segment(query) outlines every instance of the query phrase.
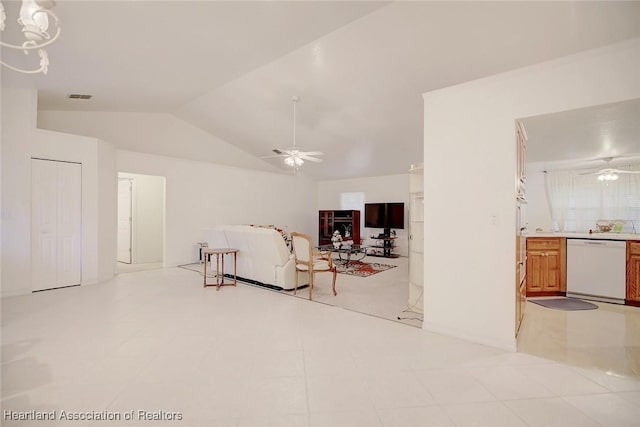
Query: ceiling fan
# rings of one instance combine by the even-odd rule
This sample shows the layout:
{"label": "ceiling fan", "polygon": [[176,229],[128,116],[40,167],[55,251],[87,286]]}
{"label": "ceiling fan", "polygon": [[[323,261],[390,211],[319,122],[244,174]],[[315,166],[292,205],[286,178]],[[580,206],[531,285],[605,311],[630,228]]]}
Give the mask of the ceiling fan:
{"label": "ceiling fan", "polygon": [[580,173],[580,175],[597,175],[597,179],[601,181],[613,181],[618,179],[620,174],[639,174],[640,170],[632,171],[634,170],[627,170],[614,168],[610,167],[610,163],[613,159],[613,157],[608,157],[601,160],[605,160],[605,167],[598,170],[587,172]]}
{"label": "ceiling fan", "polygon": [[283,148],[275,148],[272,150],[276,155],[265,156],[261,158],[268,158],[283,157],[285,165],[292,167],[296,171],[303,165],[305,160],[317,163],[322,162],[322,159],[315,157],[324,155],[324,153],[319,151],[302,151],[296,144],[296,104],[301,99],[297,96],[292,96],[293,108],[293,145],[285,149]]}

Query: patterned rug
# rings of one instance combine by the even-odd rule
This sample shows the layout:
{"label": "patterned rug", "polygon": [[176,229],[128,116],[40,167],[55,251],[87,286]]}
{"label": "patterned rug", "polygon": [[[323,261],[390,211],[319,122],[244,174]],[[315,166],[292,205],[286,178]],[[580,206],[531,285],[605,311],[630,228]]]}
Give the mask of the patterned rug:
{"label": "patterned rug", "polygon": [[392,268],[396,267],[396,265],[392,265],[379,263],[368,263],[360,261],[350,261],[347,267],[342,262],[337,262],[336,265],[338,273],[351,275],[361,277],[367,277]]}

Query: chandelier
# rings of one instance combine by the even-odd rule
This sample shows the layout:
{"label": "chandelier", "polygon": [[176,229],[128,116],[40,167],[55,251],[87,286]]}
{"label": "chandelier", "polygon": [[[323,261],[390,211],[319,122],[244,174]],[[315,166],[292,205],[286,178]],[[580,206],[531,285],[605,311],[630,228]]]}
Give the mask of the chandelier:
{"label": "chandelier", "polygon": [[[11,44],[0,40],[0,46],[23,51],[26,56],[33,50],[37,50],[40,58],[39,68],[35,69],[23,69],[8,64],[0,60],[1,65],[12,70],[27,74],[36,74],[40,73],[47,74],[49,62],[47,53],[43,48],[51,44],[57,40],[61,31],[57,16],[50,9],[55,6],[55,0],[22,0],[19,15],[17,21],[22,27],[22,31],[23,35],[26,40],[20,45]],[[0,1],[0,31],[4,31],[6,16],[4,7]],[[49,17],[53,20],[56,32],[52,37],[47,31],[49,28]]]}

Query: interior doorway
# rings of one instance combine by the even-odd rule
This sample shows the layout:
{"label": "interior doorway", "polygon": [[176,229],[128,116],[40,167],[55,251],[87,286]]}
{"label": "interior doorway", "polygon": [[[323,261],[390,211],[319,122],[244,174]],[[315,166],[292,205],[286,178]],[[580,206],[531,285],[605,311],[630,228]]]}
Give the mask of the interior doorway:
{"label": "interior doorway", "polygon": [[[526,172],[526,214],[519,218],[520,226],[529,237],[550,236],[554,239],[590,236],[587,229],[596,228],[597,218],[621,218],[628,221],[619,233],[611,232],[606,240],[624,240],[624,234],[635,234],[640,210],[636,208],[640,192],[626,189],[640,186],[624,187],[635,181],[635,173],[624,174],[613,184],[598,180],[598,173],[604,168],[640,170],[640,153],[634,139],[638,129],[637,118],[640,111],[640,99],[635,99],[610,104],[598,105],[517,119],[526,127],[527,141],[525,163],[517,169]],[[595,368],[613,375],[640,377],[640,359],[637,354],[640,311],[637,307],[596,301],[597,309],[574,312],[550,309],[528,301],[524,304],[526,310],[517,339],[517,351],[584,368]],[[560,291],[551,297],[562,297],[572,290],[565,272],[558,265],[566,266],[566,258],[558,263],[548,261],[561,255],[546,250],[540,251],[536,246],[529,254],[530,262],[526,272],[525,291],[528,283],[531,297],[533,292],[549,291],[541,286],[552,286],[555,275],[559,275]],[[554,172],[573,177],[570,185],[559,187],[567,192],[554,197],[550,191],[556,181],[548,179]],[[621,213],[607,214],[620,208],[618,200],[631,201],[631,208]],[[518,259],[527,265],[526,248],[523,242]],[[614,195],[623,194],[620,198],[605,195],[615,189]],[[614,283],[612,279],[605,282],[605,290]],[[528,271],[534,265],[535,271]]]}
{"label": "interior doorway", "polygon": [[131,264],[132,260],[132,192],[133,183],[131,178],[118,178],[118,225],[117,248],[117,261],[121,263]]}
{"label": "interior doorway", "polygon": [[118,172],[118,191],[117,272],[122,273],[149,269],[162,268],[164,256],[165,183],[165,177],[157,176]]}

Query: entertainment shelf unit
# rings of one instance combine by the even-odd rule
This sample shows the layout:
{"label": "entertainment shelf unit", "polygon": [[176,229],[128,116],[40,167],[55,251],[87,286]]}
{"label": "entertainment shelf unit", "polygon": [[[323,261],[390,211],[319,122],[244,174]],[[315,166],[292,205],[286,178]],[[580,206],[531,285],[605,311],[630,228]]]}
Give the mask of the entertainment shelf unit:
{"label": "entertainment shelf unit", "polygon": [[[327,245],[332,243],[331,238],[334,231],[338,230],[344,240],[353,240],[354,244],[360,244],[360,210],[319,210],[319,245]],[[346,237],[345,233],[348,228],[350,236]]]}
{"label": "entertainment shelf unit", "polygon": [[395,248],[395,240],[397,237],[392,236],[388,237],[371,237],[371,239],[379,242],[383,242],[381,246],[372,246],[367,248],[367,255],[372,256],[384,257],[389,258],[397,258],[400,256],[393,252]]}

